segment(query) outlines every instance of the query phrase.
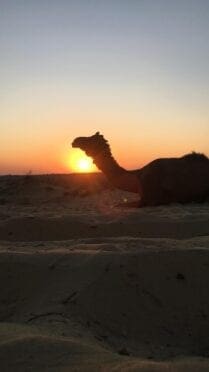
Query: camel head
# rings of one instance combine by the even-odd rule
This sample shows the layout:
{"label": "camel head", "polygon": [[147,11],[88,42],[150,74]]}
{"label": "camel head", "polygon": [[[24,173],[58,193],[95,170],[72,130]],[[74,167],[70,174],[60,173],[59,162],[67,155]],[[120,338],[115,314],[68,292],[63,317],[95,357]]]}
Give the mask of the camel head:
{"label": "camel head", "polygon": [[75,148],[79,148],[85,152],[87,156],[94,157],[108,149],[109,149],[109,146],[107,142],[103,136],[99,132],[95,132],[97,133],[93,135],[88,137],[76,137],[72,143],[72,147]]}

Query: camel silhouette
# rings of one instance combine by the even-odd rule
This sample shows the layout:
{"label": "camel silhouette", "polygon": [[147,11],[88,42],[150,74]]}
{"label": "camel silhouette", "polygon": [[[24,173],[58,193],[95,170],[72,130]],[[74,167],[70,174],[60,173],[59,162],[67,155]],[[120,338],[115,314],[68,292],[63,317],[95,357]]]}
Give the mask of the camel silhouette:
{"label": "camel silhouette", "polygon": [[106,139],[98,132],[90,137],[78,137],[72,142],[72,147],[79,148],[85,152],[88,156],[92,157],[95,164],[106,176],[113,186],[120,189],[131,192],[138,193],[140,197],[139,202],[129,204],[129,206],[151,206],[174,203],[204,202],[209,200],[209,158],[202,154],[193,152],[178,158],[163,158],[157,159],[149,163],[140,169],[134,170],[127,170],[121,167],[112,156],[110,147]]}

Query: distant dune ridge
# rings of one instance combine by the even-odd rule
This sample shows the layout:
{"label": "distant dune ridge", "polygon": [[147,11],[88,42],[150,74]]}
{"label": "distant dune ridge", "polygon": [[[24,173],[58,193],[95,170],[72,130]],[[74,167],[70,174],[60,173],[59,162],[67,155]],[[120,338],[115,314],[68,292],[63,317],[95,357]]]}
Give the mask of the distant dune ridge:
{"label": "distant dune ridge", "polygon": [[94,174],[5,176],[0,178],[0,332],[0,371],[127,371],[160,372],[195,371],[205,372],[209,370],[209,296],[209,203],[189,203],[185,205],[174,203],[168,206],[159,206],[136,209],[116,207],[116,204],[134,202],[138,196],[131,193],[114,189],[102,174]]}

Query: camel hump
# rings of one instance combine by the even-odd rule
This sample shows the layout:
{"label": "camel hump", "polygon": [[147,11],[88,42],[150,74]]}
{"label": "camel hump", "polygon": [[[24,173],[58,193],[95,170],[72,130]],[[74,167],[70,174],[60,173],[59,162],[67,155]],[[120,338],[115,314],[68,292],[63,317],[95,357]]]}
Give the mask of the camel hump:
{"label": "camel hump", "polygon": [[187,154],[183,156],[182,155],[182,159],[184,159],[190,161],[209,161],[209,159],[205,154],[201,153],[192,152],[192,153]]}

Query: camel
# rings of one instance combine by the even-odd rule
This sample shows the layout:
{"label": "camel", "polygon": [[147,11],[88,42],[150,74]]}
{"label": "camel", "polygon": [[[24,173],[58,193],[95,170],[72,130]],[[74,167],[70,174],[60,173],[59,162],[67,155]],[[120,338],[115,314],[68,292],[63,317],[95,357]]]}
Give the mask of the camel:
{"label": "camel", "polygon": [[173,203],[179,203],[202,202],[209,201],[209,158],[203,154],[193,152],[178,158],[160,158],[152,161],[138,170],[127,170],[120,166],[113,157],[111,151],[110,147],[106,139],[98,132],[90,137],[78,137],[72,142],[72,147],[79,148],[85,152],[87,156],[92,157],[95,164],[106,176],[114,187],[127,191],[139,194],[140,198],[139,202],[127,205],[131,207],[137,207],[163,205]]}

